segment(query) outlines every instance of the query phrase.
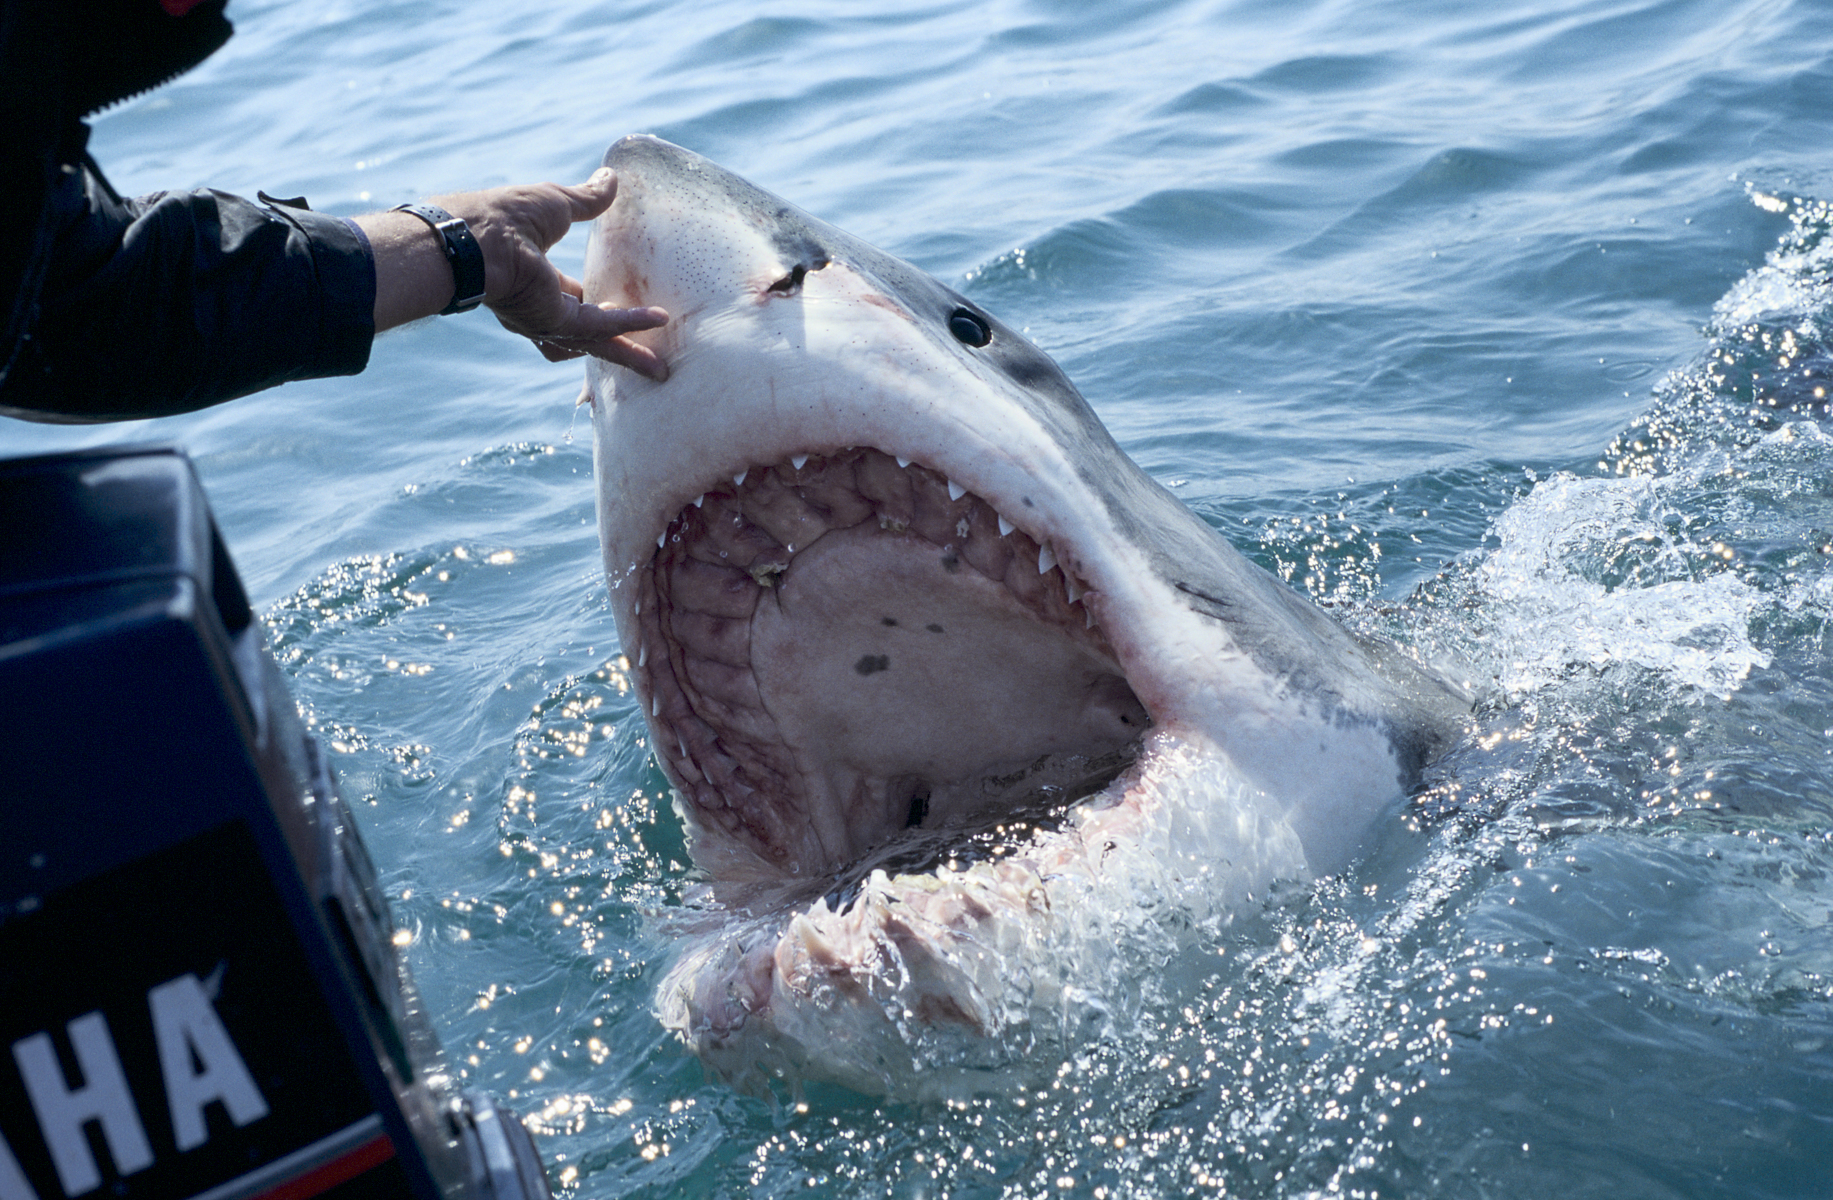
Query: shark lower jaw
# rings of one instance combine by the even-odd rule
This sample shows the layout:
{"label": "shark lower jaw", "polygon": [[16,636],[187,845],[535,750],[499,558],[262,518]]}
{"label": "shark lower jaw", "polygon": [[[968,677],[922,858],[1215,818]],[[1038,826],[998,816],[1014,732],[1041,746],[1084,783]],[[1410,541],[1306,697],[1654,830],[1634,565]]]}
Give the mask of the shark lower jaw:
{"label": "shark lower jaw", "polygon": [[1073,553],[1035,539],[991,504],[938,472],[876,449],[856,448],[748,468],[716,481],[670,520],[647,567],[629,580],[636,669],[658,756],[680,792],[698,866],[719,886],[801,884],[844,891],[877,864],[947,857],[977,832],[1030,823],[1103,788],[1130,762],[1150,721],[1097,620],[1103,601],[1080,576]]}
{"label": "shark lower jaw", "polygon": [[1010,1091],[1032,1077],[1025,1063],[1050,1065],[1089,1021],[1123,1022],[1140,970],[1157,968],[1194,943],[1216,937],[1277,880],[1303,878],[1305,858],[1291,827],[1200,733],[1160,729],[1143,738],[1135,759],[1095,796],[1060,813],[1048,828],[1011,829],[972,862],[950,858],[931,870],[905,871],[887,855],[856,870],[844,896],[796,897],[788,887],[755,893],[756,904],[726,905],[695,895],[667,920],[680,950],[658,988],[658,1014],[709,1067],[740,1089],[768,1093],[771,1079],[821,1079],[910,1101]]}

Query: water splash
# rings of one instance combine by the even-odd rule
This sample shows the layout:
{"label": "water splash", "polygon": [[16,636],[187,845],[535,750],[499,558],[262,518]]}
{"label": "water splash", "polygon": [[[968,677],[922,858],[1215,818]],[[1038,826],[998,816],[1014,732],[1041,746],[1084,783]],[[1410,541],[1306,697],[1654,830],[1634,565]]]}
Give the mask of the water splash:
{"label": "water splash", "polygon": [[1568,681],[1576,671],[1601,671],[1621,665],[1659,673],[1673,686],[1727,698],[1755,667],[1767,666],[1770,658],[1750,641],[1750,621],[1764,601],[1756,591],[1730,571],[1699,575],[1697,549],[1684,540],[1685,516],[1670,502],[1674,481],[1646,478],[1582,479],[1562,474],[1540,483],[1497,521],[1493,532],[1502,544],[1484,557],[1474,572],[1488,634],[1484,641],[1497,686],[1509,700]]}
{"label": "water splash", "polygon": [[680,957],[659,990],[662,1019],[735,1085],[761,1091],[768,1077],[837,1079],[861,1090],[912,1099],[1008,1092],[1096,1041],[1130,1038],[1144,1014],[1177,997],[1175,962],[1192,947],[1212,946],[1241,914],[1253,914],[1275,881],[1303,876],[1304,856],[1296,836],[1273,801],[1240,778],[1217,750],[1200,739],[1161,732],[1151,736],[1137,764],[1102,795],[1068,811],[1057,824],[997,842],[975,862],[941,862],[932,873],[894,874],[878,868],[838,907],[800,895],[744,897],[734,912],[710,903],[673,924],[687,936]]}

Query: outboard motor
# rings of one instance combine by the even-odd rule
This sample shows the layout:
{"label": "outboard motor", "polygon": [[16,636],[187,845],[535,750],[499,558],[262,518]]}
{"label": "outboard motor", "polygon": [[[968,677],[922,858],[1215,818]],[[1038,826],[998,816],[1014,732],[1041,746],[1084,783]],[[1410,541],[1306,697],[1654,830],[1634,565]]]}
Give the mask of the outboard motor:
{"label": "outboard motor", "polygon": [[545,1174],[521,1121],[485,1096],[455,1090],[394,941],[389,909],[351,818],[268,650],[187,457],[174,449],[138,448],[0,461],[0,1107],[0,1200],[56,1200],[102,1194],[127,1200],[369,1200],[549,1200]]}

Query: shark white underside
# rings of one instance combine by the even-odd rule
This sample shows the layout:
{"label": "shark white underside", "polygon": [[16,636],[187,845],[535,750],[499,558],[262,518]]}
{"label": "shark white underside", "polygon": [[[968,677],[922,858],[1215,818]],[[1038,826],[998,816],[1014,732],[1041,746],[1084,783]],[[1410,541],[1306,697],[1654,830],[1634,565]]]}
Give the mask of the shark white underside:
{"label": "shark white underside", "polygon": [[685,151],[652,138],[624,138],[606,155],[621,184],[587,254],[587,300],[668,308],[670,324],[643,336],[671,365],[661,384],[594,360],[589,369],[601,537],[620,633],[705,884],[695,911],[674,920],[682,947],[658,996],[661,1018],[710,1064],[740,1083],[765,1070],[902,1094],[960,1087],[1078,1026],[1116,971],[1148,971],[1185,931],[1222,924],[1275,880],[1339,870],[1458,730],[1469,697],[1391,646],[1357,639],[1245,559],[1127,459],[1055,365],[1011,330],[938,282]]}

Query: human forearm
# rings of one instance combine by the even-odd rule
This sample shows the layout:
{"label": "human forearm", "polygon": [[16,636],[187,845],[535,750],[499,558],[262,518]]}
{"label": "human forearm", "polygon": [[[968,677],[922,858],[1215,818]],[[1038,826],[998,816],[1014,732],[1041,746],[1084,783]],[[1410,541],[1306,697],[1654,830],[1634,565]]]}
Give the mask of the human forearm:
{"label": "human forearm", "polygon": [[374,320],[377,333],[438,313],[451,298],[454,288],[453,273],[444,256],[439,238],[418,218],[406,212],[388,211],[352,218],[364,231],[374,255],[376,278]]}

